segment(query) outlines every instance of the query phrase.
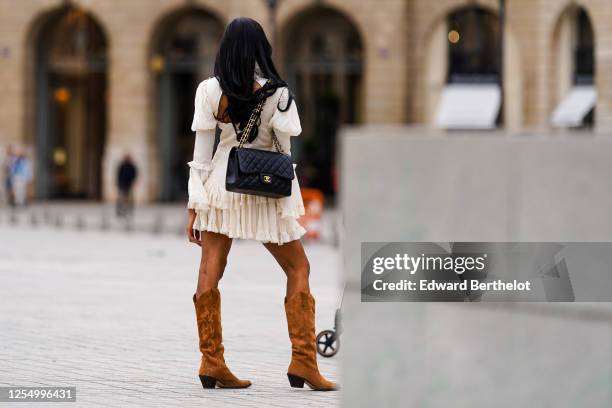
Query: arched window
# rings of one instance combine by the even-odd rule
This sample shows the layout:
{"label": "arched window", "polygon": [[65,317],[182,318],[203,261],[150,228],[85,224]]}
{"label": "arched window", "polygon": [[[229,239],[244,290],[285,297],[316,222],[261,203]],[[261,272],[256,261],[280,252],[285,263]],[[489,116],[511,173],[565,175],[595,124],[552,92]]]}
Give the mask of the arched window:
{"label": "arched window", "polygon": [[42,198],[80,198],[97,199],[101,197],[101,159],[106,135],[106,79],[107,65],[106,60],[107,40],[99,24],[84,9],[69,7],[51,13],[35,39],[36,53],[36,77],[37,97],[36,108],[37,182],[38,196]]}
{"label": "arched window", "polygon": [[164,201],[182,199],[187,195],[188,168],[185,164],[190,161],[193,153],[193,133],[190,128],[194,110],[195,91],[199,82],[213,75],[214,62],[219,40],[223,31],[222,23],[214,16],[201,9],[187,8],[173,13],[162,20],[155,31],[149,65],[154,77],[155,100],[156,142],[160,166],[160,185],[159,198]]}
{"label": "arched window", "polygon": [[447,80],[441,95],[436,118],[436,126],[445,129],[488,129],[496,127],[500,121],[501,93],[500,83],[499,20],[494,13],[479,7],[466,7],[450,13],[447,19]]}

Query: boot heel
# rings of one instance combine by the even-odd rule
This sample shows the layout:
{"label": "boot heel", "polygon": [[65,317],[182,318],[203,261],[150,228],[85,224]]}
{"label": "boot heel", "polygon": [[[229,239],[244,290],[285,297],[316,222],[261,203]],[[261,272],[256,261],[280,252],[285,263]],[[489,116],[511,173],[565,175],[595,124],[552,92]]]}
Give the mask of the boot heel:
{"label": "boot heel", "polygon": [[199,377],[202,385],[204,389],[214,389],[217,381],[215,378],[209,376],[205,376],[201,375]]}
{"label": "boot heel", "polygon": [[296,388],[303,388],[305,380],[302,378],[288,373],[287,375],[289,380],[290,386]]}

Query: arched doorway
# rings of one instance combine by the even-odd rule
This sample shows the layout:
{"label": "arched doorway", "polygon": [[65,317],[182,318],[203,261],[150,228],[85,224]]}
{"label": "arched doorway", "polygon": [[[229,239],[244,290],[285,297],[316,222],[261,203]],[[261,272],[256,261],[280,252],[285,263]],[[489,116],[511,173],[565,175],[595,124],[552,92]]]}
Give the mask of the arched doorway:
{"label": "arched doorway", "polygon": [[101,161],[106,135],[107,39],[101,27],[90,14],[79,8],[67,7],[52,13],[46,20],[35,39],[36,130],[37,178],[37,195],[41,198],[64,198],[97,199],[101,198]]}
{"label": "arched doorway", "polygon": [[363,48],[360,36],[354,25],[346,16],[332,9],[319,7],[307,11],[293,19],[287,26],[284,50],[287,79],[295,93],[300,110],[303,132],[301,136],[294,139],[294,155],[299,165],[302,185],[321,189],[327,195],[333,195],[336,190],[336,170],[335,166],[336,146],[336,135],[340,125],[359,122],[361,114]]}
{"label": "arched doorway", "polygon": [[553,33],[553,71],[552,80],[555,109],[552,113],[551,120],[554,127],[591,128],[594,124],[597,94],[595,86],[595,40],[592,25],[586,10],[582,7],[573,5],[569,7],[561,14]]}
{"label": "arched doorway", "polygon": [[195,92],[199,82],[213,74],[214,61],[219,40],[223,31],[222,23],[214,16],[200,9],[189,8],[175,12],[163,19],[154,35],[153,46],[149,63],[154,76],[156,108],[155,121],[161,184],[159,192],[159,200],[166,201],[184,199],[187,195],[188,170],[186,163],[192,159],[193,151],[193,133],[190,128],[193,116]]}

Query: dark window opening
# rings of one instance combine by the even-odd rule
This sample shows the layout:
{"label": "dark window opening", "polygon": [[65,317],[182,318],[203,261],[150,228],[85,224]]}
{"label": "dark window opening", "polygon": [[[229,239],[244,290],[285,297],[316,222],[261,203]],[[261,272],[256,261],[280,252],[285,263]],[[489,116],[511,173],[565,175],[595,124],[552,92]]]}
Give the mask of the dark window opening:
{"label": "dark window opening", "polygon": [[481,8],[469,8],[452,13],[448,18],[448,83],[497,83],[499,78],[499,56],[498,52],[499,42],[499,25],[497,16]]}
{"label": "dark window opening", "polygon": [[574,83],[578,85],[590,85],[594,83],[594,75],[595,71],[594,62],[594,39],[593,32],[589,17],[584,9],[578,9],[576,17],[576,44],[574,54],[575,62]]}

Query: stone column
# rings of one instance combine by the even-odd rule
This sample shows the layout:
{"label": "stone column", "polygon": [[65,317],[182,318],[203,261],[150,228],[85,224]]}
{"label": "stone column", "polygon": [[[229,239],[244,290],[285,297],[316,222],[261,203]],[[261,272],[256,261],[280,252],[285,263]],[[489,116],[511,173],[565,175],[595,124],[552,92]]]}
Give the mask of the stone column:
{"label": "stone column", "polygon": [[[32,15],[36,14],[36,7],[28,4],[18,7],[9,8],[9,4],[5,1],[0,6],[0,163],[4,162],[7,147],[10,145],[16,148],[24,149],[31,159],[34,153],[31,137],[25,137],[24,126],[26,122],[24,119],[26,71],[24,63],[26,59],[27,44],[26,37],[31,24]],[[4,171],[0,168],[0,200],[4,193]],[[12,10],[16,8],[24,8],[21,10]]]}
{"label": "stone column", "polygon": [[409,41],[406,30],[408,25],[406,8],[408,2],[391,0],[383,1],[366,1],[357,3],[352,7],[359,23],[357,28],[361,34],[364,49],[363,84],[364,91],[362,96],[363,122],[368,123],[400,123],[406,121],[407,111],[407,80],[406,65],[407,61],[406,54]]}
{"label": "stone column", "polygon": [[610,10],[610,3],[606,0],[591,0],[584,2],[592,22],[595,40],[595,79],[598,97],[595,109],[595,129],[597,133],[603,133],[612,134],[612,31],[609,24],[612,23],[612,10]]}

